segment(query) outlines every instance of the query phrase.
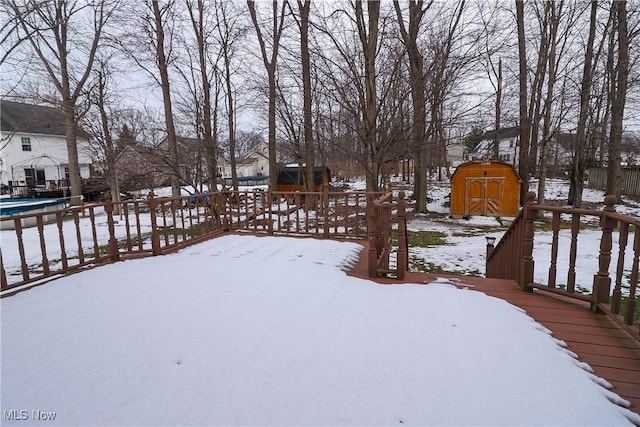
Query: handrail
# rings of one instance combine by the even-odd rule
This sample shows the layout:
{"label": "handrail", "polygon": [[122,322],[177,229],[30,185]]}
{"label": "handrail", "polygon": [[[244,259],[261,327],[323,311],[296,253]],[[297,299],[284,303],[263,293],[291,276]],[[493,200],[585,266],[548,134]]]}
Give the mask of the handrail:
{"label": "handrail", "polygon": [[[537,289],[564,295],[573,298],[589,302],[592,310],[605,313],[640,340],[640,329],[635,318],[640,250],[640,220],[615,212],[615,196],[606,196],[604,200],[604,209],[596,211],[534,204],[535,193],[529,192],[527,196],[527,202],[514,222],[495,248],[488,246],[486,272],[487,277],[509,279],[517,281],[523,290],[531,291]],[[576,283],[577,251],[581,235],[581,226],[587,217],[594,217],[598,219],[601,232],[598,259],[598,270],[593,279],[591,294],[586,295],[578,291],[580,283]],[[537,266],[546,268],[546,284],[534,281],[534,240],[536,228],[536,219],[550,213],[550,223],[552,236],[549,266]],[[568,263],[559,266],[558,256],[560,248],[559,237],[565,223],[570,235]],[[557,285],[558,271],[566,268],[567,280],[564,290]],[[614,249],[613,240],[617,241],[616,250],[616,263],[612,265]],[[631,254],[631,264],[626,259],[627,251]],[[629,244],[631,236],[634,242]]]}
{"label": "handrail", "polygon": [[[375,200],[370,200],[367,206],[367,231],[369,242],[368,265],[368,276],[374,278],[394,274],[398,280],[402,280],[408,267],[406,216],[405,192],[399,192],[397,203],[393,203],[393,193],[390,191]],[[398,249],[395,268],[390,270],[390,259],[392,248],[392,237],[393,209],[397,212],[396,221],[398,225]]]}
{"label": "handrail", "polygon": [[[229,231],[258,234],[308,236],[323,238],[367,238],[367,201],[385,195],[379,192],[331,192],[326,185],[321,192],[225,191],[176,197],[156,197],[151,191],[146,199],[112,201],[109,193],[105,193],[105,202],[72,207],[49,212],[29,213],[3,218],[0,225],[13,225],[15,238],[8,238],[5,233],[0,251],[0,291],[13,289],[79,269],[128,258],[165,254]],[[13,246],[13,251],[1,250]],[[81,223],[79,219],[89,217]]]}

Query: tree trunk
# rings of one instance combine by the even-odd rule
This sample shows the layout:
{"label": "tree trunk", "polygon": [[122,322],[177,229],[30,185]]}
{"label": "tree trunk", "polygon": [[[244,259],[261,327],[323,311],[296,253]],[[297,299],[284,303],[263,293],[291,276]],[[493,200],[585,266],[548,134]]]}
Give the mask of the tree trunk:
{"label": "tree trunk", "polygon": [[521,180],[520,204],[524,206],[525,197],[529,187],[529,171],[528,164],[529,152],[530,122],[528,114],[527,101],[527,73],[526,42],[524,28],[524,7],[523,0],[516,0],[516,13],[518,36],[519,64],[519,104],[520,122],[519,126],[520,130],[519,167],[519,173]]}
{"label": "tree trunk", "polygon": [[306,190],[310,192],[314,190],[314,147],[313,134],[312,111],[311,70],[311,65],[309,47],[309,15],[311,0],[298,1],[298,8],[300,12],[301,59],[303,83],[303,111],[304,133],[305,160],[306,166]]}
{"label": "tree trunk", "polygon": [[[552,139],[551,124],[551,114],[554,89],[557,78],[556,56],[557,44],[557,35],[559,22],[559,18],[556,12],[556,6],[554,2],[551,2],[549,11],[550,15],[550,20],[549,51],[547,56],[548,66],[547,88],[543,108],[543,128],[542,143],[540,148],[539,169],[539,175],[537,201],[540,205],[545,203],[545,192],[547,172],[547,153],[548,145]],[[542,218],[542,210],[538,214]]]}
{"label": "tree trunk", "polygon": [[62,108],[65,117],[66,135],[66,145],[68,153],[69,182],[70,186],[72,199],[71,198],[72,205],[78,205],[80,202],[80,197],[82,194],[82,184],[79,165],[78,149],[76,139],[76,130],[75,108],[72,101],[65,100],[67,101],[63,101]]}
{"label": "tree trunk", "polygon": [[415,160],[416,165],[414,183],[414,197],[416,201],[416,212],[426,212],[426,167],[422,164],[421,153],[424,148],[425,140],[425,94],[423,66],[423,57],[417,45],[417,36],[422,16],[422,1],[409,1],[409,24],[408,29],[405,27],[399,2],[395,0],[394,5],[404,43],[409,59],[409,72],[412,102],[413,118],[411,129],[411,146],[417,153]]}
{"label": "tree trunk", "polygon": [[621,194],[620,181],[622,176],[621,159],[621,148],[624,111],[628,81],[629,63],[629,39],[627,31],[627,19],[626,0],[619,0],[614,2],[612,7],[616,7],[618,40],[618,59],[615,74],[613,100],[611,111],[611,120],[607,184],[607,194],[615,195],[619,204],[621,201]]}
{"label": "tree trunk", "polygon": [[502,58],[499,58],[498,63],[497,88],[496,92],[495,111],[495,134],[493,146],[493,159],[499,160],[499,156],[500,152],[499,147],[501,123],[501,113],[502,91],[503,82],[502,63]]}
{"label": "tree trunk", "polygon": [[176,134],[172,111],[172,107],[170,83],[168,72],[168,64],[164,48],[164,42],[163,17],[157,0],[153,0],[152,5],[154,16],[156,36],[156,57],[162,89],[164,112],[167,136],[167,144],[169,153],[168,163],[171,170],[171,177],[172,197],[180,197],[180,179],[179,160],[177,147]]}
{"label": "tree trunk", "polygon": [[570,177],[570,186],[568,203],[576,207],[581,207],[582,203],[583,184],[586,162],[586,125],[589,112],[589,100],[591,92],[592,78],[593,48],[594,44],[597,20],[596,21],[598,4],[597,0],[592,0],[591,4],[590,25],[589,33],[585,55],[583,73],[580,96],[580,107],[576,139],[576,146],[574,154],[574,163]]}
{"label": "tree trunk", "polygon": [[273,39],[271,55],[268,55],[264,38],[257,17],[254,0],[247,0],[251,18],[256,31],[261,51],[263,62],[268,75],[269,90],[268,111],[268,140],[270,179],[270,186],[274,191],[277,187],[276,124],[276,102],[277,98],[276,81],[277,61],[279,46],[279,42],[283,29],[286,2],[282,3],[280,17],[278,17],[278,0],[272,0],[272,23]]}
{"label": "tree trunk", "polygon": [[369,155],[368,161],[369,170],[377,175],[375,177],[369,174],[367,181],[367,191],[378,191],[379,187],[379,182],[380,162],[377,144],[376,126],[377,122],[377,95],[375,62],[378,44],[378,25],[380,6],[378,1],[367,1],[367,10],[368,26],[364,25],[364,15],[361,2],[356,2],[356,19],[359,24],[359,35],[363,49],[365,65],[364,75],[365,93],[363,117],[364,133],[364,139]]}
{"label": "tree trunk", "polygon": [[212,125],[211,102],[211,86],[208,74],[208,69],[204,23],[204,0],[197,0],[197,18],[193,16],[192,9],[190,9],[191,18],[198,47],[198,52],[203,94],[203,136],[205,148],[207,168],[209,172],[208,177],[208,183],[209,191],[217,191],[217,176],[216,145],[213,136]]}
{"label": "tree trunk", "polygon": [[423,0],[409,1],[409,24],[407,29],[405,26],[398,0],[394,0],[394,6],[400,27],[400,30],[409,60],[409,72],[413,113],[413,120],[411,128],[411,146],[416,152],[414,159],[415,164],[414,177],[414,197],[416,201],[415,212],[422,213],[427,213],[427,185],[426,166],[423,154],[426,142],[425,133],[426,114],[425,103],[424,59],[417,44],[417,40],[425,10],[423,10]]}

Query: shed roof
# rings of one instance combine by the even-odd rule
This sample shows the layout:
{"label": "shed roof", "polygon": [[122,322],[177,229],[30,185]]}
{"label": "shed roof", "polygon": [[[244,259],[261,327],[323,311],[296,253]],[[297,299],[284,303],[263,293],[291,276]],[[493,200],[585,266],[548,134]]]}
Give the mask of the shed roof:
{"label": "shed roof", "polygon": [[[21,103],[3,100],[0,103],[0,129],[3,131],[65,136],[66,132],[65,116],[63,112],[60,108]],[[77,136],[84,138],[89,138],[88,133],[78,126],[77,129]]]}
{"label": "shed roof", "polygon": [[521,179],[513,164],[508,163],[494,160],[488,161],[474,160],[476,161],[470,161],[459,165],[451,176],[450,180],[453,180],[455,176],[458,171],[473,165],[484,165],[488,166],[493,165],[500,165],[505,166],[512,170],[513,173],[517,178],[520,183]]}

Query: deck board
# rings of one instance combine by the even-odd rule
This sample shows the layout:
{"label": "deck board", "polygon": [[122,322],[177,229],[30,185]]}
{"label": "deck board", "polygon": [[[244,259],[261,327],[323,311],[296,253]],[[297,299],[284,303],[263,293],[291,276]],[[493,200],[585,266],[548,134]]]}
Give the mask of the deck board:
{"label": "deck board", "polygon": [[[464,276],[411,272],[407,272],[404,280],[400,282],[391,278],[377,278],[376,282],[386,284],[418,283],[423,285],[442,277],[452,280],[460,287],[482,292],[490,296],[502,299],[525,310],[526,314],[551,331],[554,337],[565,342],[568,349],[577,355],[580,361],[591,365],[595,375],[604,379],[614,386],[611,390],[630,402],[630,410],[640,414],[640,342],[633,337],[605,315],[592,313],[587,302],[541,291],[523,292],[514,281]],[[361,242],[365,247],[358,262],[349,273],[353,276],[368,279],[366,258],[368,242]]]}

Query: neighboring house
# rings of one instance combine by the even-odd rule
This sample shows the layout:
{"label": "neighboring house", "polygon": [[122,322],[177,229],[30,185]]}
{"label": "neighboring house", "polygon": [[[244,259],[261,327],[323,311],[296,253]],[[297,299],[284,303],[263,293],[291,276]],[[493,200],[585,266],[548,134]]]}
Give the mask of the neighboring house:
{"label": "neighboring house", "polygon": [[457,142],[447,143],[447,159],[450,163],[452,167],[457,167],[465,161],[465,147],[463,143]]}
{"label": "neighboring house", "polygon": [[[519,127],[510,127],[497,130],[486,131],[472,152],[469,153],[468,160],[481,160],[494,159],[518,166],[519,152]],[[498,142],[498,155],[495,159],[495,143]]]}
{"label": "neighboring house", "polygon": [[[248,151],[247,155],[236,160],[236,170],[239,178],[246,177],[269,176],[268,143],[260,143]],[[231,164],[228,158],[218,156],[218,172],[221,177],[227,179],[231,178]]]}
{"label": "neighboring house", "polygon": [[[34,105],[2,100],[0,106],[0,182],[6,185],[53,190],[68,187],[69,169],[65,119],[63,112],[59,108]],[[90,177],[92,161],[89,148],[89,135],[79,127],[76,132],[77,136],[78,156],[81,178],[86,179]]]}
{"label": "neighboring house", "polygon": [[[176,140],[179,163],[178,171],[172,170],[167,161],[163,162],[167,177],[178,172],[183,181],[190,182],[198,181],[197,177],[204,181],[208,175],[206,160],[206,153],[204,143],[202,139],[188,137],[176,136]],[[157,146],[158,154],[166,159],[169,159],[168,139],[165,137]]]}
{"label": "neighboring house", "polygon": [[125,146],[115,159],[115,168],[119,186],[122,191],[136,191],[140,190],[160,187],[170,185],[170,175],[166,164],[155,148],[134,144],[130,144]]}
{"label": "neighboring house", "polygon": [[[557,133],[546,146],[546,162],[551,171],[558,173],[571,164],[576,141],[576,135],[571,133]],[[517,168],[519,164],[519,127],[501,128],[498,134],[499,153],[497,160],[514,165]],[[487,160],[492,159],[496,160],[494,154],[494,141],[496,138],[496,131],[492,130],[486,132],[478,143],[473,151],[469,153],[468,160]]]}
{"label": "neighboring house", "polygon": [[548,145],[546,152],[547,152],[547,165],[557,173],[573,162],[573,154],[577,140],[577,135],[570,133],[558,133]]}

